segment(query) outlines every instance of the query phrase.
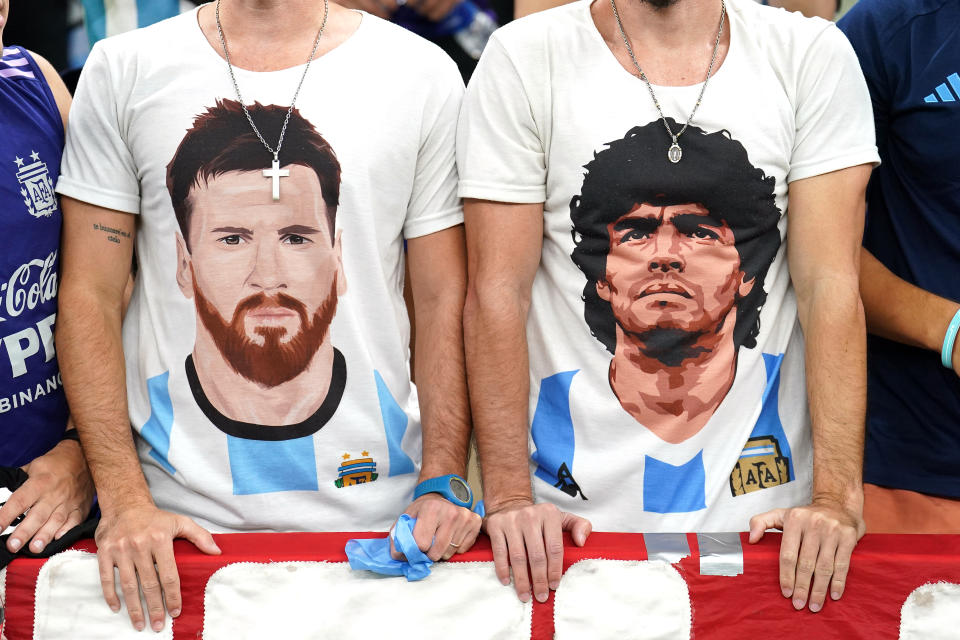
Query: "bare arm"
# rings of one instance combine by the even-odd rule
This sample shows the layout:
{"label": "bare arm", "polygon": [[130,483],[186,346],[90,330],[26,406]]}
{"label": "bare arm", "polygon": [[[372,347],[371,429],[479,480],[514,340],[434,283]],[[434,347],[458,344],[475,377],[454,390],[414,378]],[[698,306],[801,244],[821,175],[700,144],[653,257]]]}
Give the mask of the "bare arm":
{"label": "bare arm", "polygon": [[186,517],[161,511],[153,504],[135,448],[128,415],[121,333],[121,319],[130,272],[135,226],[132,215],[63,198],[62,272],[56,338],[65,389],[97,489],[102,515],[96,534],[101,582],[105,600],[115,612],[121,609],[115,588],[114,567],[119,568],[120,584],[131,620],[138,631],[146,627],[139,592],[145,595],[151,627],[158,632],[164,625],[164,604],[174,618],[180,613],[181,603],[172,539],[185,536],[206,553],[220,553],[208,532]]}
{"label": "bare arm", "polygon": [[[466,464],[471,428],[463,350],[462,314],[466,283],[464,233],[462,225],[408,240],[408,264],[413,302],[416,334],[414,365],[421,411],[423,452],[420,481],[449,474],[466,475]],[[445,559],[469,549],[480,531],[480,517],[469,510],[455,505],[437,494],[426,494],[415,501],[406,512],[418,519],[413,533],[419,547],[433,560]]]}
{"label": "bare arm", "polygon": [[[59,299],[60,311],[56,328],[56,339],[64,384],[77,428],[80,433],[98,492],[98,500],[105,514],[128,505],[152,503],[134,446],[127,409],[124,361],[121,340],[121,317],[124,291],[129,276],[135,228],[133,215],[96,207],[64,196],[63,200],[64,216],[62,252],[62,272]],[[116,230],[123,233],[113,233],[102,229]]]}
{"label": "bare arm", "polygon": [[[958,303],[926,291],[901,279],[889,270],[866,249],[861,249],[860,264],[861,273],[860,290],[866,316],[867,327],[870,333],[908,345],[940,352],[947,327],[959,307]],[[960,339],[954,345],[953,360],[954,369],[960,376]]]}
{"label": "bare arm", "polygon": [[476,438],[481,465],[487,514],[492,514],[507,507],[533,503],[529,478],[528,423],[529,370],[526,334],[526,324],[533,280],[539,264],[542,242],[542,204],[512,204],[467,200],[464,205],[467,232],[469,280],[464,317],[465,345]]}
{"label": "bare arm", "polygon": [[66,129],[72,98],[66,86],[52,65],[43,57],[33,52],[29,52],[40,68],[49,87],[53,95],[62,119],[65,130]]}
{"label": "bare arm", "polygon": [[806,340],[806,375],[811,417],[814,453],[813,502],[807,507],[775,510],[751,520],[751,540],[757,540],[770,525],[785,530],[781,546],[781,589],[798,610],[806,605],[808,596],[811,610],[819,611],[829,590],[834,600],[843,594],[851,554],[864,529],[862,514],[862,464],[866,390],[865,367],[865,323],[858,285],[859,258],[864,214],[864,195],[871,167],[862,165],[790,183],[788,243],[789,268],[797,295],[799,320]]}
{"label": "bare arm", "polygon": [[[529,475],[528,422],[529,366],[526,336],[526,323],[533,281],[540,261],[543,231],[543,204],[509,204],[468,199],[464,204],[468,252],[468,287],[464,315],[464,333],[471,404],[483,479],[486,511],[484,526],[491,539],[497,574],[503,584],[508,584],[511,566],[517,593],[526,602],[533,593],[541,603],[559,583],[563,556],[562,529],[571,530],[577,544],[583,545],[591,529],[587,520],[562,512],[551,504],[534,505]],[[533,581],[526,571],[529,562]]]}

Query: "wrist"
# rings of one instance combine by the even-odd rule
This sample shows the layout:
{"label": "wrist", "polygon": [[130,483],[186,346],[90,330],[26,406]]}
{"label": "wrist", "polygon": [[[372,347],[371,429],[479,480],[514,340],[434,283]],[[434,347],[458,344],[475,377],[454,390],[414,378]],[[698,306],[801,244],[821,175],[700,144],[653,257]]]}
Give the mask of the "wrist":
{"label": "wrist", "polygon": [[149,492],[123,490],[112,492],[105,492],[98,489],[98,503],[104,516],[113,517],[118,517],[128,510],[142,508],[157,508]]}
{"label": "wrist", "polygon": [[473,493],[465,478],[455,474],[447,474],[438,477],[427,479],[416,486],[414,493],[414,499],[418,499],[426,495],[435,494],[460,507],[470,509],[473,505]]}
{"label": "wrist", "polygon": [[949,368],[953,368],[953,361],[956,356],[957,338],[957,334],[960,329],[960,309],[957,309],[952,317],[944,333],[941,345],[941,362],[944,367]]}
{"label": "wrist", "polygon": [[488,494],[484,494],[484,500],[485,512],[487,516],[492,515],[499,512],[528,507],[534,505],[534,499],[530,496],[514,496],[502,499],[492,499]]}
{"label": "wrist", "polygon": [[840,508],[847,512],[854,513],[858,515],[862,514],[864,501],[862,484],[858,483],[854,486],[851,486],[843,489],[835,490],[822,490],[814,491],[813,497],[811,503],[817,505],[823,505]]}

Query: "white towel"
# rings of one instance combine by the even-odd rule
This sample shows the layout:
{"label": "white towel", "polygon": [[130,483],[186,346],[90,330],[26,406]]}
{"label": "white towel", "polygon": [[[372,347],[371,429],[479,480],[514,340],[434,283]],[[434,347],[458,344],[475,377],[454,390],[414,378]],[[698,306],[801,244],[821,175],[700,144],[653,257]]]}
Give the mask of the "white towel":
{"label": "white towel", "polygon": [[630,561],[591,559],[577,562],[565,572],[555,595],[554,614],[555,640],[682,640],[690,638],[692,617],[689,592],[685,580],[673,566],[661,561]]}
{"label": "white towel", "polygon": [[957,640],[960,627],[960,585],[952,583],[939,582],[926,584],[916,589],[908,596],[901,609],[900,640]]}
{"label": "white towel", "polygon": [[236,563],[220,569],[208,580],[204,601],[204,640],[238,640],[244,638],[262,638],[356,640],[416,638],[420,640],[476,639],[481,640],[530,640],[532,607],[519,601],[512,586],[506,588],[497,580],[492,562],[434,564],[429,577],[419,582],[409,582],[402,578],[378,576],[368,572],[351,571],[346,563],[289,562],[272,564]]}
{"label": "white towel", "polygon": [[[34,640],[63,640],[69,638],[81,638],[85,640],[143,640],[145,633],[158,640],[172,640],[172,619],[167,615],[163,631],[157,634],[151,631],[137,632],[131,623],[124,604],[119,613],[113,613],[103,599],[96,556],[86,552],[69,550],[51,557],[42,567],[37,578],[35,601]],[[119,577],[116,573],[116,583],[119,591]],[[145,602],[141,604],[146,609]]]}

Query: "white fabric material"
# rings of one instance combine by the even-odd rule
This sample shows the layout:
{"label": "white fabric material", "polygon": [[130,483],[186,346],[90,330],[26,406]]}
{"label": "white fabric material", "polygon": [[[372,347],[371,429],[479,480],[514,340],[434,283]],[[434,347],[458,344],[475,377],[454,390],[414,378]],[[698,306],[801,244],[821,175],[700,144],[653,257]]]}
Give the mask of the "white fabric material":
{"label": "white fabric material", "polygon": [[[867,90],[856,58],[846,38],[830,23],[741,0],[727,2],[731,43],[726,59],[711,79],[693,124],[709,133],[724,131],[745,149],[750,164],[772,178],[781,244],[763,282],[767,297],[761,309],[757,346],[738,348],[735,382],[703,429],[676,445],[661,439],[623,409],[611,391],[607,375],[612,356],[584,322],[584,275],[573,261],[571,200],[582,193],[586,163],[636,126],[659,127],[664,146],[651,152],[666,155],[669,142],[645,85],[619,65],[593,23],[589,0],[582,0],[515,21],[494,33],[467,90],[458,131],[459,195],[512,203],[544,203],[544,236],[541,261],[533,285],[527,331],[530,365],[529,418],[533,423],[543,380],[562,372],[574,372],[569,395],[576,451],[569,469],[585,498],[569,496],[538,476],[533,483],[537,498],[591,518],[597,530],[642,531],[744,531],[752,515],[776,506],[791,506],[809,500],[812,466],[801,335],[786,256],[787,192],[789,182],[864,163],[878,162]],[[754,435],[767,379],[765,359],[781,356],[778,415],[792,459],[793,481],[734,497],[730,479],[748,439]],[[644,503],[645,455],[675,466],[693,461],[701,450],[706,480],[702,489],[706,508],[653,512]],[[665,115],[683,124],[702,87],[698,84],[684,87],[657,86],[655,90]],[[695,134],[687,133],[679,141],[682,147]]]}
{"label": "white fabric material", "polygon": [[[221,100],[236,100],[224,61],[205,39],[194,12],[97,43],[89,57],[74,103],[58,192],[92,204],[139,215],[136,242],[140,269],[123,330],[130,420],[139,434],[136,444],[157,506],[193,516],[215,531],[266,530],[386,530],[411,499],[419,467],[420,411],[409,371],[409,324],[403,299],[404,239],[426,235],[462,223],[454,159],[455,128],[463,86],[455,65],[436,46],[367,13],[357,31],[334,50],[313,61],[295,106],[332,148],[342,169],[337,221],[346,291],[341,293],[329,333],[331,343],[346,360],[346,390],[330,421],[312,435],[317,487],[277,488],[248,468],[247,487],[240,487],[225,452],[229,446],[275,444],[255,438],[231,440],[198,410],[198,401],[184,382],[186,357],[193,351],[200,325],[194,302],[178,285],[177,235],[180,231],[166,185],[166,168],[193,121]],[[303,65],[275,72],[235,71],[246,102],[286,107],[304,70]],[[341,462],[371,457],[378,476],[364,485],[335,487]],[[276,406],[297,407],[305,398],[276,390]],[[256,171],[249,174],[270,198],[270,182]],[[282,178],[281,203],[294,180]],[[280,131],[263,131],[274,145]],[[326,388],[327,381],[318,378],[309,388]],[[283,151],[298,144],[288,133]],[[264,170],[270,167],[270,155],[262,148]],[[246,463],[259,459],[247,447]],[[273,460],[282,475],[289,465]]]}
{"label": "white fabric material", "polygon": [[239,563],[226,566],[213,575],[207,584],[204,605],[204,639],[209,640],[233,640],[242,637],[313,638],[335,638],[345,640],[362,640],[366,638],[415,638],[445,640],[452,638],[480,638],[494,640],[528,640],[531,632],[532,603],[520,603],[511,588],[504,588],[496,579],[493,563],[438,563],[431,568],[431,575],[422,581],[410,582],[398,577],[384,577],[365,572],[351,571],[347,563],[292,562],[272,564]]}
{"label": "white fabric material", "polygon": [[899,640],[950,640],[955,639],[960,628],[960,584],[940,582],[926,584],[914,590],[908,597],[901,609],[900,631]]}
{"label": "white fabric material", "polygon": [[592,559],[578,562],[565,571],[555,595],[554,614],[555,640],[576,640],[587,638],[594,640],[620,640],[624,638],[635,640],[681,640],[690,637],[692,620],[690,598],[687,584],[677,570],[668,563],[657,561],[628,561]]}
{"label": "white fabric material", "polygon": [[[34,640],[61,640],[65,638],[83,638],[87,640],[121,640],[142,638],[144,632],[138,632],[131,624],[123,598],[118,588],[122,609],[117,613],[113,613],[103,599],[96,555],[81,551],[66,551],[52,557],[44,563],[37,577],[35,601]],[[147,631],[154,638],[173,640],[172,620],[167,614],[162,632]],[[146,601],[141,597],[142,606],[146,611]],[[116,583],[119,587],[119,573]]]}

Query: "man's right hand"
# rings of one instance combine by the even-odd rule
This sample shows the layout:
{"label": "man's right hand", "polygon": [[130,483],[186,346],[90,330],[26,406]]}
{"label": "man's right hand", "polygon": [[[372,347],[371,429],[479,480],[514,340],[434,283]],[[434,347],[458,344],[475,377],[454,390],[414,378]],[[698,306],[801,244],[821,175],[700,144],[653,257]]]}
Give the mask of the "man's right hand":
{"label": "man's right hand", "polygon": [[502,584],[509,585],[512,568],[515,589],[521,601],[530,602],[532,576],[532,592],[539,602],[547,601],[549,590],[556,590],[561,579],[563,556],[563,531],[569,531],[578,546],[583,546],[592,530],[592,524],[584,518],[559,510],[555,505],[548,503],[533,504],[527,503],[499,505],[494,511],[488,511],[483,521],[483,527],[491,541],[496,573]]}
{"label": "man's right hand", "polygon": [[209,532],[187,517],[163,511],[151,504],[122,509],[110,515],[104,513],[95,535],[98,551],[99,569],[104,598],[114,612],[119,612],[121,604],[116,592],[114,566],[119,569],[120,586],[132,625],[139,631],[145,628],[144,613],[141,606],[140,592],[141,588],[146,601],[151,627],[155,632],[163,629],[165,606],[172,617],[178,617],[182,608],[179,578],[173,550],[173,538],[186,538],[206,554],[217,555],[221,552]]}

